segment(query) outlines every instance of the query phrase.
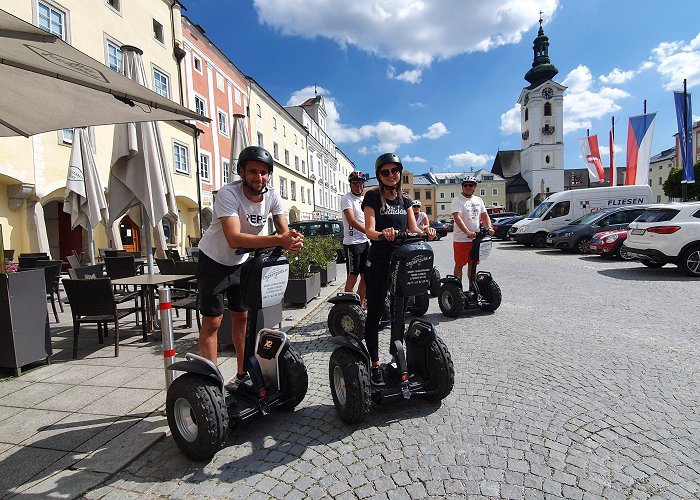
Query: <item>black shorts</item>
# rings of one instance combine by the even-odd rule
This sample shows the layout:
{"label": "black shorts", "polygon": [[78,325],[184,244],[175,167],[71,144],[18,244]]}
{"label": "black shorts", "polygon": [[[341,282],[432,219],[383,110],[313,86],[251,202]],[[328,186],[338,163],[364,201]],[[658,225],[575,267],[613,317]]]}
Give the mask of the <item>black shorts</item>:
{"label": "black shorts", "polygon": [[365,273],[367,258],[369,249],[369,245],[368,241],[363,243],[348,245],[344,245],[345,254],[347,259],[346,264],[347,274],[356,276]]}
{"label": "black shorts", "polygon": [[229,266],[218,263],[200,251],[198,261],[197,279],[200,311],[203,316],[212,317],[221,316],[224,312],[224,293],[227,295],[228,309],[238,312],[246,311],[243,305],[240,283],[242,265]]}

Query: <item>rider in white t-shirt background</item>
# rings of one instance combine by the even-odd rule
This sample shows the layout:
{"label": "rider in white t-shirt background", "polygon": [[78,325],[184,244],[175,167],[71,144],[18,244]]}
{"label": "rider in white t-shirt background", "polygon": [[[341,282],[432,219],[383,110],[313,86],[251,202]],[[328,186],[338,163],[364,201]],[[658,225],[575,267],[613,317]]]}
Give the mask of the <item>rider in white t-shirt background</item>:
{"label": "rider in white t-shirt background", "polygon": [[365,233],[363,210],[361,206],[363,199],[363,193],[365,178],[363,172],[355,171],[350,174],[348,178],[350,185],[351,191],[342,197],[341,208],[343,213],[344,229],[343,242],[346,260],[347,277],[344,292],[353,292],[359,276],[358,294],[360,298],[360,304],[364,309],[365,303],[366,287],[364,277],[369,246],[369,240]]}
{"label": "rider in white t-shirt background", "polygon": [[428,228],[430,222],[426,213],[421,210],[422,204],[420,200],[414,200],[412,206],[413,211],[416,219],[416,223],[419,229],[424,230]]}

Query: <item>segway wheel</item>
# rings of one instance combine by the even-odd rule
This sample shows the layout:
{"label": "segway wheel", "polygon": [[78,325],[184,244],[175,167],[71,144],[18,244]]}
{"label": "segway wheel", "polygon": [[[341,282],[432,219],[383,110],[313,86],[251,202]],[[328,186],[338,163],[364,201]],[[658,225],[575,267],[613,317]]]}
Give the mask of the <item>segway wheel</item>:
{"label": "segway wheel", "polygon": [[482,310],[486,311],[493,312],[500,306],[502,299],[502,294],[499,286],[494,280],[490,280],[486,286],[486,289],[483,294],[484,302],[479,306]]}
{"label": "segway wheel", "polygon": [[440,273],[437,268],[433,267],[430,284],[430,297],[438,297],[440,293],[440,289],[441,285],[440,281],[441,277]]}
{"label": "segway wheel", "polygon": [[306,394],[308,386],[308,374],[301,355],[297,350],[290,346],[283,355],[280,361],[282,386],[282,397],[287,401],[278,407],[283,410],[293,410],[304,398]]}
{"label": "segway wheel", "polygon": [[422,317],[427,311],[429,307],[429,297],[428,292],[420,295],[414,296],[414,305],[411,311],[412,314],[417,317]]}
{"label": "segway wheel", "polygon": [[332,336],[344,336],[351,333],[360,339],[364,338],[364,334],[366,319],[366,313],[359,305],[347,302],[342,302],[336,304],[332,307],[328,317],[328,328]]}
{"label": "segway wheel", "polygon": [[432,401],[440,401],[449,395],[454,385],[454,365],[449,351],[441,338],[437,337],[429,344],[426,350],[428,377],[427,392],[426,397]]}
{"label": "segway wheel", "polygon": [[329,374],[332,397],[338,414],[344,422],[351,424],[360,422],[369,410],[371,402],[370,397],[370,380],[367,366],[361,357],[350,350],[345,348],[339,348],[332,353],[329,364]]}
{"label": "segway wheel", "polygon": [[221,389],[212,378],[191,373],[187,373],[174,380],[167,392],[166,409],[168,424],[174,439],[179,448],[189,457],[195,460],[209,460],[223,447],[228,435],[229,416]]}
{"label": "segway wheel", "polygon": [[464,312],[464,304],[463,293],[460,287],[454,284],[446,283],[442,285],[439,297],[439,307],[444,315],[450,317],[458,317]]}

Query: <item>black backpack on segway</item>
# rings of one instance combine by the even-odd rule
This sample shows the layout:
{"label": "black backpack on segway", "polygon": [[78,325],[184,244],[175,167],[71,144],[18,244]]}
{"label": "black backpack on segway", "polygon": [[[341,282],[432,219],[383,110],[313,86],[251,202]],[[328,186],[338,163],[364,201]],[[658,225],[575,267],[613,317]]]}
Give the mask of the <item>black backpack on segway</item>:
{"label": "black backpack on segway", "polygon": [[[472,266],[469,281],[471,285],[467,291],[463,291],[462,281],[454,275],[448,275],[441,280],[441,286],[438,300],[440,309],[445,316],[452,317],[458,317],[466,310],[470,308],[478,308],[485,311],[493,312],[500,306],[502,297],[500,288],[489,272],[481,271],[477,272],[477,264]],[[477,234],[473,241],[470,257],[473,262],[478,263],[486,259],[490,253],[492,246],[492,240],[487,231],[482,228]]]}
{"label": "black backpack on segway", "polygon": [[244,306],[249,310],[245,342],[245,369],[250,376],[250,382],[240,384],[235,393],[229,394],[224,379],[217,366],[208,359],[188,352],[184,360],[170,365],[168,369],[186,373],[176,378],[167,391],[166,410],[169,427],[176,443],[185,454],[196,460],[208,460],[225,444],[229,429],[246,420],[267,415],[274,408],[293,410],[305,397],[308,385],[307,371],[299,352],[291,346],[285,332],[264,328],[255,333],[259,309],[279,304],[283,299],[289,275],[289,262],[278,247],[255,250],[254,256],[244,263],[241,272],[241,288]]}
{"label": "black backpack on segway", "polygon": [[413,319],[405,331],[404,314],[406,297],[426,294],[429,287],[433,263],[433,252],[431,247],[424,242],[425,236],[400,232],[389,266],[389,287],[391,307],[391,327],[394,338],[404,339],[404,344],[399,340],[395,341],[397,364],[386,366],[386,385],[381,387],[373,386],[370,380],[371,363],[369,354],[361,338],[351,332],[342,332],[331,340],[338,346],[332,353],[329,364],[329,378],[333,400],[340,418],[347,423],[355,423],[362,420],[373,402],[377,404],[394,400],[409,399],[414,395],[421,395],[432,401],[440,401],[449,395],[454,385],[454,368],[450,354],[444,343],[437,335],[433,325],[421,319]]}

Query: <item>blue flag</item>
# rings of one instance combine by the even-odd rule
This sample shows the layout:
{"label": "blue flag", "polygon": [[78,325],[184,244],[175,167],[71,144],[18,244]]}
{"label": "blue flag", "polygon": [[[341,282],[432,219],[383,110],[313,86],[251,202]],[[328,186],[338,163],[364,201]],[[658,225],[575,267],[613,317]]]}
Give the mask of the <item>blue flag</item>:
{"label": "blue flag", "polygon": [[[684,105],[683,100],[684,92],[674,91],[674,98],[676,110],[678,127],[680,148],[682,160],[682,183],[695,183],[694,173],[693,156],[692,133],[692,121],[691,98],[690,93],[685,92],[686,109],[684,113]],[[686,119],[684,120],[685,113]]]}

